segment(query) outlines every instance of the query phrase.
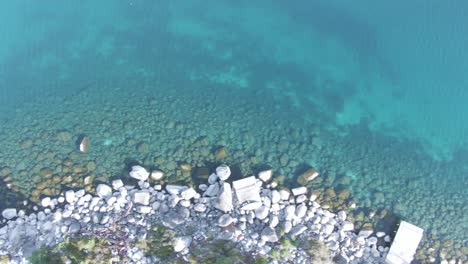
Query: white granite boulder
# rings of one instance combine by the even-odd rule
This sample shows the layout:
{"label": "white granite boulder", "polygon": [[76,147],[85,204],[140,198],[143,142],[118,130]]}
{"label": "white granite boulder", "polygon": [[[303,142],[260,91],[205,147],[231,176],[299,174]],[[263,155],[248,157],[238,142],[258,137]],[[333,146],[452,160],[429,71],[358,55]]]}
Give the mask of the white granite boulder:
{"label": "white granite boulder", "polygon": [[197,193],[193,188],[189,188],[184,190],[180,193],[180,194],[182,198],[182,199],[187,200],[189,200],[193,198],[197,195]]}
{"label": "white granite boulder", "polygon": [[307,193],[307,188],[303,186],[301,187],[299,187],[291,189],[292,192],[294,196],[297,196]]}
{"label": "white granite boulder", "polygon": [[272,204],[274,204],[280,202],[281,199],[281,195],[280,194],[277,190],[273,190],[271,193],[271,200]]}
{"label": "white granite boulder", "polygon": [[43,207],[47,207],[51,205],[51,198],[49,197],[45,197],[41,200],[41,204]]}
{"label": "white granite boulder", "polygon": [[151,172],[150,176],[151,180],[157,181],[161,180],[164,176],[164,172],[163,172],[159,170],[155,170]]}
{"label": "white granite boulder", "polygon": [[255,215],[258,219],[262,220],[266,218],[268,216],[269,212],[268,208],[265,206],[260,206],[259,208],[255,209]]}
{"label": "white granite boulder", "polygon": [[216,174],[219,178],[219,179],[223,181],[227,180],[230,176],[231,175],[231,171],[229,167],[230,166],[225,165],[221,165],[216,168]]}
{"label": "white granite boulder", "polygon": [[169,194],[176,195],[180,194],[183,191],[187,189],[188,189],[188,187],[179,185],[170,185],[170,184],[166,186],[166,190]]}
{"label": "white granite boulder", "polygon": [[261,179],[264,182],[266,182],[270,180],[272,176],[272,174],[273,174],[271,169],[270,169],[268,170],[267,170],[259,172],[258,176],[260,180]]}
{"label": "white granite boulder", "polygon": [[173,244],[173,248],[175,252],[181,252],[185,249],[189,247],[192,241],[192,237],[188,236],[184,236],[180,237],[176,237],[174,240]]}
{"label": "white granite boulder", "polygon": [[118,190],[120,190],[118,189],[124,186],[124,185],[123,181],[119,179],[115,180],[114,181],[113,179],[112,184],[113,189],[117,191]]}
{"label": "white granite boulder", "polygon": [[8,220],[13,218],[17,216],[17,210],[14,208],[7,208],[2,211],[2,217]]}
{"label": "white granite boulder", "polygon": [[249,176],[251,177],[244,178],[233,182],[233,187],[235,191],[238,202],[241,204],[247,201],[257,201],[261,202],[260,192],[260,188],[257,184],[257,179],[253,176]]}
{"label": "white granite boulder", "polygon": [[223,183],[220,189],[220,191],[216,200],[215,204],[215,208],[216,208],[224,212],[228,212],[233,210],[232,192],[231,187],[229,183]]}
{"label": "white granite boulder", "polygon": [[96,188],[96,192],[98,196],[102,198],[106,198],[112,195],[112,188],[109,186],[105,184],[99,184]]}
{"label": "white granite boulder", "polygon": [[137,204],[145,205],[149,205],[150,195],[151,194],[147,191],[138,191],[133,194],[133,202]]}
{"label": "white granite boulder", "polygon": [[137,165],[133,166],[132,165],[132,169],[129,173],[130,177],[131,177],[138,180],[145,181],[147,180],[150,175],[150,174],[144,167]]}

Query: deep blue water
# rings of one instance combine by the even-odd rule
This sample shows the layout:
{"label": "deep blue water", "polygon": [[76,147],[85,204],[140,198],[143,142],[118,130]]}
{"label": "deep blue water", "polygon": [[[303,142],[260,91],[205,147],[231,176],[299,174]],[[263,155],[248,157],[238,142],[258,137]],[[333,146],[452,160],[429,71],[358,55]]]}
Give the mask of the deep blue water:
{"label": "deep blue water", "polygon": [[[173,132],[191,138],[206,136],[213,138],[213,145],[228,145],[245,155],[255,153],[261,163],[268,164],[292,179],[300,164],[310,164],[331,177],[346,175],[352,180],[346,185],[363,207],[390,209],[403,219],[410,221],[443,238],[466,242],[467,227],[468,139],[468,52],[467,28],[468,5],[462,1],[360,2],[301,1],[272,3],[268,1],[142,1],[79,1],[71,4],[56,0],[41,4],[31,1],[4,1],[0,7],[0,116],[4,125],[0,129],[0,167],[12,168],[11,176],[25,185],[31,175],[19,176],[38,164],[29,151],[19,150],[18,143],[41,132],[68,129],[74,134],[90,133],[101,143],[94,155],[97,165],[110,174],[114,165],[123,163],[122,155],[112,155],[126,148],[121,144],[127,136],[152,141],[155,150],[187,147],[184,142],[158,143],[162,136],[138,128],[170,118],[188,125]],[[155,107],[167,106],[151,114],[141,107],[149,98],[156,98]],[[38,152],[49,147],[46,139],[31,152]],[[166,150],[161,155],[171,156],[172,151]],[[279,159],[287,154],[286,164]],[[238,154],[238,162],[242,161],[243,154]],[[331,179],[329,185],[339,185]]]}

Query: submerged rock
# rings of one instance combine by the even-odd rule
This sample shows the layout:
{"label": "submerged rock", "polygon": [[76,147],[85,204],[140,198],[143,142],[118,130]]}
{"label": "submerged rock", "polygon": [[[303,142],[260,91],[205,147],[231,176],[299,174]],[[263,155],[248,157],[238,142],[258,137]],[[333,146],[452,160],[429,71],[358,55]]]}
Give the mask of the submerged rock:
{"label": "submerged rock", "polygon": [[309,182],[313,180],[319,176],[319,174],[314,168],[310,168],[302,174],[297,178],[297,182],[301,185],[305,185]]}
{"label": "submerged rock", "polygon": [[83,136],[80,140],[79,147],[79,151],[83,153],[85,153],[89,152],[89,148],[90,144],[89,137],[85,136]]}

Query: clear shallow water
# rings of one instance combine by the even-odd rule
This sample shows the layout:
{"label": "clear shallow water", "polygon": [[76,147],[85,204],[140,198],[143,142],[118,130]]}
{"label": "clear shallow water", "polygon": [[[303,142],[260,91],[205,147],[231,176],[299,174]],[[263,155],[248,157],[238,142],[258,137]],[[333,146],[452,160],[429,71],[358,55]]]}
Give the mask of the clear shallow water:
{"label": "clear shallow water", "polygon": [[[96,162],[96,176],[114,176],[121,171],[126,157],[150,163],[159,156],[177,162],[187,159],[200,164],[204,158],[191,143],[200,136],[208,136],[211,146],[227,145],[234,163],[246,163],[244,173],[255,166],[247,161],[251,156],[293,178],[304,164],[314,165],[323,173],[325,186],[343,185],[339,177],[348,176],[346,186],[362,207],[385,208],[443,238],[466,242],[468,217],[466,213],[468,158],[466,149],[468,116],[465,104],[468,98],[466,73],[468,59],[465,53],[467,29],[462,23],[468,15],[468,6],[461,3],[440,4],[417,1],[406,3],[352,5],[345,2],[332,5],[325,1],[277,5],[264,2],[188,1],[183,4],[135,1],[64,4],[58,1],[52,5],[33,6],[29,1],[18,1],[1,7],[0,50],[0,106],[2,117],[0,167],[8,166],[24,193],[34,189],[29,171],[37,167],[47,167],[57,159],[73,158],[74,144],[53,141],[55,131],[67,129],[74,137],[84,132],[93,139],[93,151],[83,160]],[[129,138],[150,145],[150,153],[141,153],[128,143]],[[26,138],[34,141],[30,149],[20,147]],[[52,152],[46,159],[36,157],[38,152]]]}

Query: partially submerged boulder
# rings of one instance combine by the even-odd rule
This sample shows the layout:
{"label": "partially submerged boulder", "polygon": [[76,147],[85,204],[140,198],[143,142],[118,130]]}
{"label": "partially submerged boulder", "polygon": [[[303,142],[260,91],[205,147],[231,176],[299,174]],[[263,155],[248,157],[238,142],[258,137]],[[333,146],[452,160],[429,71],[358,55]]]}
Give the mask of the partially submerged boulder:
{"label": "partially submerged boulder", "polygon": [[137,165],[133,166],[132,165],[132,169],[129,174],[132,178],[143,181],[146,181],[150,175],[150,174],[144,167]]}
{"label": "partially submerged boulder", "polygon": [[314,168],[310,168],[303,173],[297,178],[297,182],[301,185],[305,185],[309,182],[313,180],[319,176],[319,174]]}

